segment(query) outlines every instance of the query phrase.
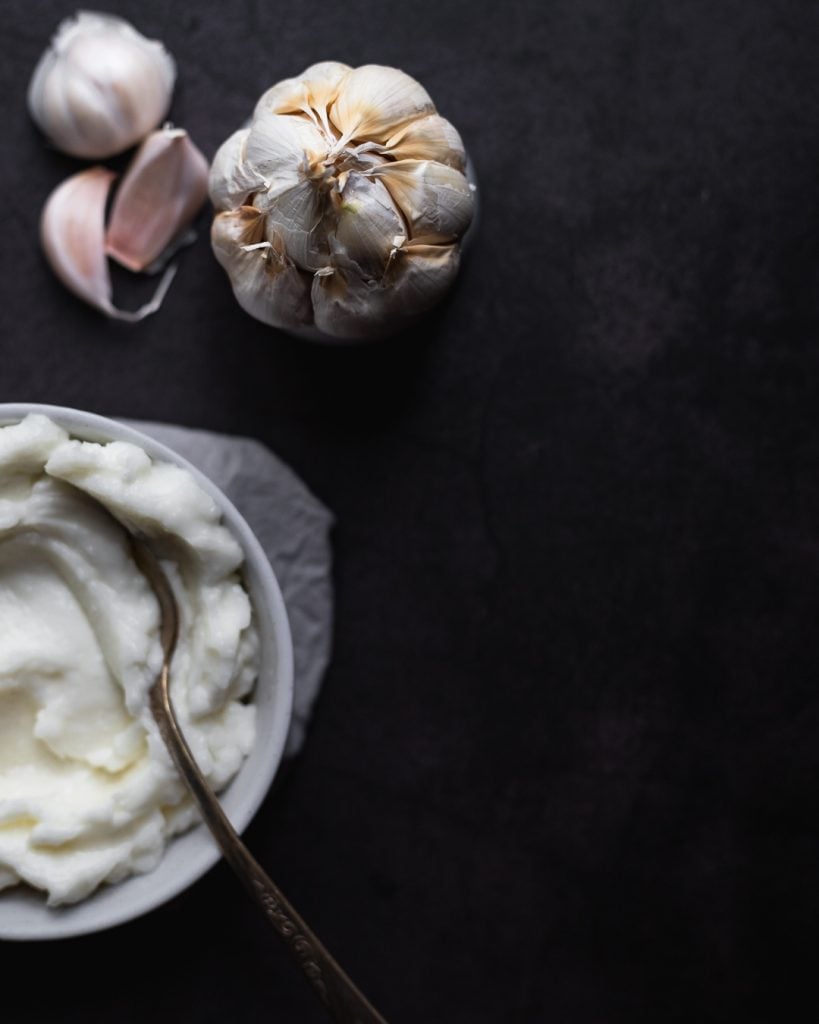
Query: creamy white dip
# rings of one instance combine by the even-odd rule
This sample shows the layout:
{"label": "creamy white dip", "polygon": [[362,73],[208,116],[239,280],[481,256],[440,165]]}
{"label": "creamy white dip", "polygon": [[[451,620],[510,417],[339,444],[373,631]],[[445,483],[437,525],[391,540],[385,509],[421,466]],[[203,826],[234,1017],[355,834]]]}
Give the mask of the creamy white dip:
{"label": "creamy white dip", "polygon": [[120,521],[146,535],[171,580],[180,609],[180,634],[171,669],[171,698],[195,758],[217,791],[235,775],[255,739],[254,707],[246,701],[257,676],[258,644],[250,601],[238,575],[242,560],[241,547],[221,522],[218,506],[183,468],[153,460],[140,448],[121,441],[100,445],[76,440],[43,415],[32,415],[17,424],[0,428],[0,889],[23,882],[46,892],[49,905],[78,902],[101,884],[155,868],[169,838],[196,820],[151,716],[147,697],[160,663],[157,600],[131,559],[125,530],[97,503],[102,503]]}

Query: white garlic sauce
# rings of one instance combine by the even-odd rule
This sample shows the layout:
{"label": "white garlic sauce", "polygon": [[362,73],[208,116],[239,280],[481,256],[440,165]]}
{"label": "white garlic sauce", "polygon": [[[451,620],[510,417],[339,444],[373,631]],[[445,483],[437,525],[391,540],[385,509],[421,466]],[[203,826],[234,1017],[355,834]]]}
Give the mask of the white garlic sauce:
{"label": "white garlic sauce", "polygon": [[0,889],[23,882],[45,892],[50,905],[79,901],[102,884],[153,869],[160,860],[168,838],[191,824],[194,815],[150,714],[147,695],[161,662],[158,604],[130,556],[126,531],[105,511],[148,537],[171,580],[180,609],[180,634],[171,674],[174,705],[195,757],[217,791],[234,777],[255,739],[255,709],[247,700],[257,676],[259,647],[250,599],[240,580],[241,547],[221,521],[217,505],[183,468],[152,460],[140,447],[124,442],[97,444],[76,440],[46,417],[36,414],[0,430],[0,875]]}

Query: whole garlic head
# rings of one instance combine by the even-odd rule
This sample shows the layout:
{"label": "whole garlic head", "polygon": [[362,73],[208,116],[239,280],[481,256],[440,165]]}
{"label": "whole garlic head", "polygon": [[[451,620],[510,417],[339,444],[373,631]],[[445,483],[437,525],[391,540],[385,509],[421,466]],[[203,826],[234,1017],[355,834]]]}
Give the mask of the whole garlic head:
{"label": "whole garlic head", "polygon": [[60,24],[49,47],[36,66],[29,88],[28,105],[33,119],[58,148],[73,156],[95,159],[110,157],[137,143],[162,121],[169,109],[176,71],[173,59],[160,42],[147,39],[125,20],[109,14],[80,12]]}
{"label": "whole garlic head", "polygon": [[219,149],[210,170],[210,195],[217,212],[211,232],[214,253],[228,274],[239,305],[259,320],[294,333],[341,339],[377,337],[392,333],[441,300],[458,271],[460,242],[472,219],[474,186],[466,180],[464,147],[456,129],[438,113],[422,85],[400,70],[372,64],[353,69],[342,63],[322,62],[272,87],[259,99],[249,126],[233,134]]}

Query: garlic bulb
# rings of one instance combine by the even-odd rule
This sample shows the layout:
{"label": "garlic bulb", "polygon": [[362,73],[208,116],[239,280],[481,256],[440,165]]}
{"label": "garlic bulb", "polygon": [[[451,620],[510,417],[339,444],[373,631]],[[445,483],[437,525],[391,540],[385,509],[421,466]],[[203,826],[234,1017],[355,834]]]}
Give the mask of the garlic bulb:
{"label": "garlic bulb", "polygon": [[33,119],[58,148],[73,156],[95,159],[108,157],[123,151],[136,143],[163,120],[169,108],[175,77],[175,63],[161,43],[147,39],[126,21],[116,16],[83,11],[61,23],[49,47],[38,63],[29,86],[28,105]]}
{"label": "garlic bulb", "polygon": [[272,87],[259,99],[249,126],[233,134],[217,152],[210,170],[210,196],[217,212],[212,229],[212,249],[229,276],[237,301],[247,312],[264,322],[289,331],[328,338],[366,339],[392,333],[437,303],[451,285],[458,270],[460,243],[473,217],[474,189],[465,176],[466,155],[458,131],[436,112],[432,99],[418,82],[400,70],[371,64],[354,69],[340,63],[326,61]]}

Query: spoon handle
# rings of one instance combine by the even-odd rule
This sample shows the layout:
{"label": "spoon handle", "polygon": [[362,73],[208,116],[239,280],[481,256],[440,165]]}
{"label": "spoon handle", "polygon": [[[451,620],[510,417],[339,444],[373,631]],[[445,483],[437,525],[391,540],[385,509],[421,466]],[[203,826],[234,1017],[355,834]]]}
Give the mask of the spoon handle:
{"label": "spoon handle", "polygon": [[226,860],[278,933],[328,1011],[337,1024],[386,1024],[385,1020],[354,984],[251,854],[231,825],[218,800],[200,771],[176,720],[170,700],[166,665],[151,692],[151,708],[163,739],[188,789]]}

